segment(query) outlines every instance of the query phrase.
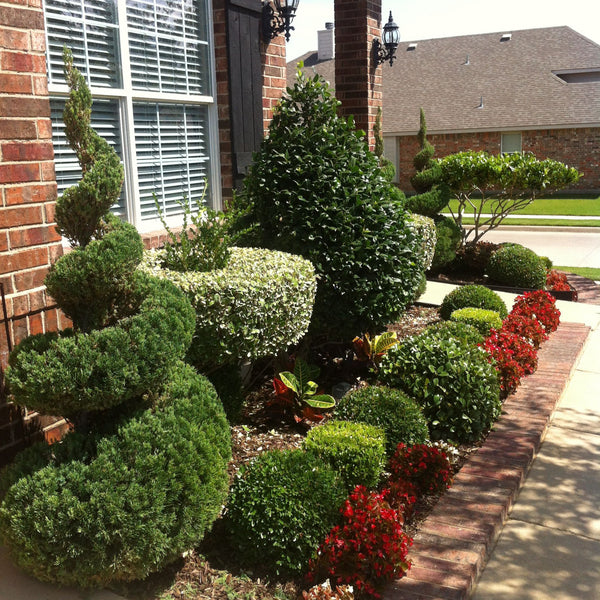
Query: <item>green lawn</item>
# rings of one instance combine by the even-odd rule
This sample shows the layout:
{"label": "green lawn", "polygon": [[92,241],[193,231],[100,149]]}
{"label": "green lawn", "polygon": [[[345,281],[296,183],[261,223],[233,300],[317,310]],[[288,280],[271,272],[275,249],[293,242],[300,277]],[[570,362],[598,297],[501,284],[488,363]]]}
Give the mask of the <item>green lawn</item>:
{"label": "green lawn", "polygon": [[[530,205],[514,213],[515,214],[546,215],[562,215],[585,216],[600,216],[600,197],[595,198],[543,198],[534,200]],[[450,205],[455,211],[458,204],[456,200],[451,200]]]}
{"label": "green lawn", "polygon": [[571,273],[582,276],[595,281],[600,281],[600,268],[575,267],[563,266],[553,266],[554,269]]}

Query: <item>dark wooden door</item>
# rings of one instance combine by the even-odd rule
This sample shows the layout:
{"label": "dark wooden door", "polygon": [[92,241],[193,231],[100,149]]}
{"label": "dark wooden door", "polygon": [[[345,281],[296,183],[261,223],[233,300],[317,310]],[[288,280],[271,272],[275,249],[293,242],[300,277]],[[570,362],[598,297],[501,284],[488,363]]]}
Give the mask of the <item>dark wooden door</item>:
{"label": "dark wooden door", "polygon": [[258,150],[263,136],[263,109],[262,104],[263,70],[260,47],[262,0],[229,0],[227,6],[227,24],[231,128],[234,175],[234,185],[238,190],[252,159],[252,154]]}

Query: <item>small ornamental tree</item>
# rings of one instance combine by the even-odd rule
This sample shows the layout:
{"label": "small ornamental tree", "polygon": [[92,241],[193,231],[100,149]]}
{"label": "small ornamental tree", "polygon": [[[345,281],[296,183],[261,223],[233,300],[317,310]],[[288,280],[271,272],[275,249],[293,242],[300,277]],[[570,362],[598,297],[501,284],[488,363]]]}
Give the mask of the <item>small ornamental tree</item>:
{"label": "small ornamental tree", "polygon": [[[458,207],[450,212],[461,231],[463,244],[477,243],[487,231],[497,228],[507,216],[529,205],[537,196],[554,192],[577,182],[581,175],[577,170],[552,159],[539,160],[531,153],[516,153],[501,155],[491,155],[483,151],[479,152],[469,151],[450,155],[438,160],[437,164],[441,170],[441,179],[448,187],[452,196],[458,200]],[[474,228],[466,229],[463,225],[463,218],[468,212],[474,219]]]}
{"label": "small ornamental tree", "polygon": [[409,216],[393,185],[384,176],[375,155],[369,151],[363,132],[355,131],[353,118],[345,119],[337,115],[339,103],[332,95],[328,85],[319,75],[311,79],[299,72],[297,81],[277,107],[271,125],[246,179],[243,192],[237,200],[238,208],[246,212],[233,226],[246,232],[238,244],[253,245],[299,254],[313,263],[318,277],[317,293],[311,326],[312,332],[351,339],[358,334],[383,328],[400,314],[412,300],[422,274],[417,252],[417,241],[408,221]]}

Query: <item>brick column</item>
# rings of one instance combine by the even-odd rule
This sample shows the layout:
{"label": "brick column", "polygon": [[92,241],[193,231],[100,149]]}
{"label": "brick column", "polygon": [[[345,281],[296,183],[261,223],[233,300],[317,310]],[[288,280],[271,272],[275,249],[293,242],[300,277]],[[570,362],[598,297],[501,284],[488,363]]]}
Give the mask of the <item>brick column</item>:
{"label": "brick column", "polygon": [[263,56],[264,73],[263,96],[264,130],[266,134],[273,116],[273,109],[277,104],[285,91],[287,83],[286,80],[287,69],[286,60],[286,48],[284,35],[280,35],[273,39],[269,45],[262,43],[261,53]]}
{"label": "brick column", "polygon": [[381,0],[335,0],[335,87],[337,99],[341,101],[340,114],[347,116],[354,115],[356,128],[366,131],[369,147],[373,150],[375,145],[373,130],[378,108],[382,106],[382,66],[374,67],[372,50],[373,39],[381,36]]}
{"label": "brick column", "polygon": [[[44,278],[50,265],[62,254],[61,240],[54,227],[54,213],[56,190],[46,72],[44,22],[40,0],[0,0],[0,277],[6,296],[7,317],[0,306],[0,378],[8,358],[7,324],[13,346],[28,335],[57,329],[60,318],[43,285]],[[0,460],[20,443],[18,429],[22,429],[20,421],[15,422],[15,410],[0,397]]]}

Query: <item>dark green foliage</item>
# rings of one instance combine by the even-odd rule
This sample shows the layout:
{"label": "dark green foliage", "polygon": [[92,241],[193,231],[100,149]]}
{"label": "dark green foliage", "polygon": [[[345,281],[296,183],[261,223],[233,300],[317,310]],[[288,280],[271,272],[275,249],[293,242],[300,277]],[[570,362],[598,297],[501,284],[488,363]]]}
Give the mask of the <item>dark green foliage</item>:
{"label": "dark green foliage", "polygon": [[502,285],[535,289],[544,289],[546,285],[546,277],[547,271],[545,261],[531,250],[518,244],[505,244],[496,251],[489,260],[486,272],[492,281]]}
{"label": "dark green foliage", "polygon": [[84,587],[101,587],[113,581],[143,578],[199,542],[218,514],[226,497],[228,482],[226,466],[230,456],[229,428],[216,394],[209,382],[181,363],[175,369],[155,408],[141,411],[116,425],[113,434],[97,437],[69,434],[62,443],[54,446],[39,445],[21,454],[0,478],[0,532],[13,560],[25,571],[44,581]]}
{"label": "dark green foliage", "polygon": [[454,221],[450,217],[446,217],[442,215],[437,215],[434,219],[436,227],[437,238],[434,257],[430,269],[435,272],[440,270],[455,259],[457,250],[461,242],[461,231]]}
{"label": "dark green foliage", "polygon": [[406,201],[406,207],[410,212],[426,216],[433,218],[448,204],[448,197],[445,195],[440,193],[438,189],[435,189],[416,195],[408,197]]}
{"label": "dark green foliage", "polygon": [[140,236],[132,225],[122,222],[114,216],[108,216],[105,235],[100,239],[91,241],[87,246],[76,248],[64,256],[52,266],[45,280],[48,291],[68,317],[72,319],[75,329],[86,332],[103,327],[116,321],[130,310],[132,276],[143,255],[143,244]]}
{"label": "dark green foliage", "polygon": [[306,451],[313,454],[329,464],[341,475],[349,491],[353,490],[358,484],[370,489],[376,487],[384,468],[386,439],[384,430],[375,426],[357,422],[343,421],[330,421],[325,424],[311,429],[304,440],[304,447]]}
{"label": "dark green foliage", "polygon": [[490,329],[500,329],[502,326],[502,319],[497,311],[482,309],[483,308],[464,307],[451,312],[450,319],[457,322],[465,323],[474,327],[483,335],[486,337],[490,334]]}
{"label": "dark green foliage", "polygon": [[27,339],[11,353],[6,378],[17,403],[45,414],[76,415],[83,411],[104,410],[152,390],[161,383],[173,364],[182,359],[190,343],[195,325],[195,313],[185,295],[169,282],[138,273],[135,278],[134,297],[137,297],[139,309],[132,316],[122,319],[116,325],[85,333],[75,333],[70,330],[60,335],[53,333],[37,335]]}
{"label": "dark green foliage", "polygon": [[108,143],[90,127],[92,98],[84,78],[73,65],[72,52],[65,47],[63,54],[66,81],[70,88],[70,93],[64,109],[65,133],[71,147],[76,154],[83,173],[82,180],[76,185],[67,189],[57,201],[55,217],[58,231],[71,242],[82,247],[100,233],[100,221],[119,197],[124,178],[124,172],[118,156]]}
{"label": "dark green foliage", "polygon": [[339,401],[334,414],[336,419],[359,422],[382,428],[385,432],[386,438],[386,452],[389,456],[395,452],[398,443],[402,442],[408,445],[412,445],[425,442],[429,435],[426,421],[421,410],[415,401],[399,390],[383,386],[367,386],[351,392],[346,395]]}
{"label": "dark green foliage", "polygon": [[297,82],[278,106],[266,137],[245,181],[244,195],[237,200],[246,206],[246,217],[237,223],[238,228],[251,228],[254,235],[246,238],[245,244],[256,244],[301,255],[312,262],[319,277],[317,295],[311,327],[312,331],[350,338],[360,332],[382,328],[397,317],[411,301],[420,278],[414,234],[407,225],[407,215],[394,187],[383,175],[375,155],[369,151],[362,133],[354,131],[354,122],[337,116],[338,101],[333,98],[327,84],[320,78],[309,79],[300,73]]}
{"label": "dark green foliage", "polygon": [[507,317],[507,308],[502,299],[497,293],[482,285],[465,285],[456,288],[446,295],[440,306],[440,315],[444,320],[448,320],[453,312],[458,309],[468,307],[479,308],[496,311],[503,318]]}
{"label": "dark green foliage", "polygon": [[391,349],[380,364],[380,379],[388,385],[402,389],[419,403],[428,422],[432,439],[443,439],[458,443],[478,441],[499,416],[501,405],[499,395],[500,389],[497,374],[484,349],[462,340],[447,332],[431,328],[420,335],[409,339],[404,343]]}
{"label": "dark green foliage", "polygon": [[341,479],[330,466],[315,456],[300,450],[286,451],[275,450],[264,453],[248,466],[232,485],[227,511],[227,522],[233,543],[242,559],[251,564],[266,566],[279,574],[301,574],[305,572],[309,561],[326,535],[338,520],[339,509],[346,497],[346,489]]}
{"label": "dark green foliage", "polygon": [[[435,148],[428,142],[426,134],[427,134],[427,130],[425,114],[422,107],[420,110],[420,126],[417,137],[421,149],[414,158],[413,163],[418,173],[429,167],[435,152]],[[415,188],[419,192],[426,191],[424,190]]]}
{"label": "dark green foliage", "polygon": [[214,386],[221,401],[228,419],[230,422],[235,423],[239,418],[244,401],[244,393],[243,384],[239,368],[234,365],[227,365],[217,368],[206,375]]}

